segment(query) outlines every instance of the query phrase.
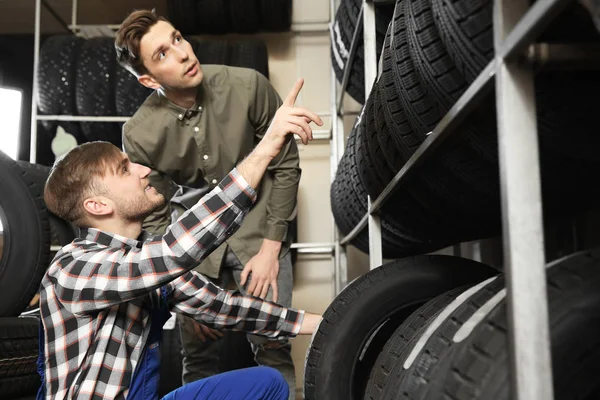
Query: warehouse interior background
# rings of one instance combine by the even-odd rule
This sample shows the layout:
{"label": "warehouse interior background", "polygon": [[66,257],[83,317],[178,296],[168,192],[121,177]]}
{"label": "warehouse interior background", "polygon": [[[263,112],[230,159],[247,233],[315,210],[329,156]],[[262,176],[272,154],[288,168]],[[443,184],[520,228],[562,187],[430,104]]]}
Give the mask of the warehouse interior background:
{"label": "warehouse interior background", "polygon": [[[326,0],[293,0],[292,31],[284,33],[260,33],[252,36],[263,38],[268,46],[270,80],[280,95],[284,96],[299,76],[305,78],[305,84],[297,103],[316,112],[330,112],[331,67],[329,25],[330,21],[330,2]],[[33,73],[33,43],[35,0],[10,1],[0,0],[0,88],[13,88],[22,92],[22,99],[19,153],[20,159],[28,159],[31,112],[31,93]],[[330,168],[330,145],[328,140],[317,140],[305,146],[298,142],[302,172],[298,196],[298,243],[331,243],[333,239],[333,218],[331,212],[329,190],[331,181]],[[313,312],[322,313],[333,299],[333,258],[328,255],[300,255],[295,265],[294,278],[293,306]],[[119,24],[129,12],[135,9],[154,8],[162,15],[167,15],[166,0],[85,0],[79,2],[78,23],[94,25]],[[305,355],[310,342],[310,337],[293,338],[293,356],[296,367],[298,391],[302,387]],[[348,246],[348,282],[369,270],[368,259],[365,254]],[[46,8],[42,7],[40,28],[42,37],[67,33]],[[47,0],[48,4],[68,23],[71,19],[71,0]],[[345,96],[345,110],[358,112],[361,106],[349,97]],[[0,135],[3,143],[10,141],[9,129],[4,129]],[[2,106],[1,111],[3,120],[15,112]],[[347,116],[344,125],[349,132],[355,116]],[[324,129],[329,129],[331,118],[324,117]],[[236,38],[235,34],[218,36],[222,38]],[[8,103],[15,105],[12,98]]]}
{"label": "warehouse interior background", "polygon": [[[297,103],[317,112],[330,112],[331,107],[330,4],[329,0],[293,0],[292,32],[251,35],[265,39],[268,48],[270,80],[280,95],[284,95],[299,76],[306,81]],[[33,69],[33,43],[35,0],[0,0],[0,118],[5,124],[0,134],[0,149],[15,150],[18,158],[28,160],[31,116]],[[299,144],[302,173],[298,196],[298,243],[331,243],[334,239],[334,226],[330,203],[331,165],[331,146],[329,140],[317,140],[306,146]],[[334,297],[333,258],[329,255],[312,255],[300,254],[295,265],[294,278],[293,306],[322,314]],[[553,252],[552,259],[563,253],[567,254],[574,248],[590,248],[600,243],[597,224],[600,219],[600,211],[593,210],[572,220],[558,221],[555,226],[548,227],[546,242]],[[133,9],[156,8],[157,12],[166,16],[166,0],[80,0],[78,12],[78,23],[91,25],[118,24]],[[496,265],[502,265],[502,253],[500,237],[474,243],[465,243],[460,246],[462,256],[468,258],[477,253],[479,258]],[[369,270],[368,256],[348,245],[348,283]],[[302,388],[305,356],[311,337],[300,337],[293,340],[293,355],[296,366],[298,394]],[[42,6],[41,27],[42,40],[49,35],[67,33],[46,8]],[[65,22],[71,20],[71,0],[46,0]],[[344,110],[358,112],[361,106],[349,97],[345,96]],[[352,127],[355,116],[351,115],[345,117],[346,134]],[[330,129],[331,117],[324,117],[324,130]],[[234,39],[241,35],[229,34],[218,38]],[[454,249],[446,249],[439,252],[451,254]],[[15,117],[20,104],[20,118]]]}

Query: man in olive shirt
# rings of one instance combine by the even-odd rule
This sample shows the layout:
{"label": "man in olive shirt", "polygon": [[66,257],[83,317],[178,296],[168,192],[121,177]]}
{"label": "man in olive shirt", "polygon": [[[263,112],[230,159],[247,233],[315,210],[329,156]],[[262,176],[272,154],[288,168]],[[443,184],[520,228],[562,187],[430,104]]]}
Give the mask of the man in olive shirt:
{"label": "man in olive shirt", "polygon": [[[150,11],[135,11],[126,18],[118,32],[115,43],[119,62],[137,77],[140,83],[156,90],[123,127],[123,146],[131,161],[151,167],[150,183],[170,199],[175,192],[174,184],[184,186],[185,192],[178,203],[184,207],[191,188],[192,200],[186,202],[194,204],[198,197],[210,190],[239,162],[246,156],[263,136],[282,101],[266,78],[254,70],[221,66],[200,66],[190,45],[169,22]],[[259,189],[257,201],[240,230],[196,269],[214,280],[219,286],[225,286],[231,275],[241,291],[290,306],[293,282],[290,249],[291,240],[288,226],[296,211],[296,199],[300,173],[297,145],[292,137],[270,165]],[[183,379],[186,383],[218,373],[218,345],[217,334],[183,316],[179,316],[184,352],[184,368]],[[263,337],[249,336],[258,364],[277,368],[285,377],[290,387],[290,399],[294,396],[295,374],[288,341],[267,343]],[[168,206],[148,217],[143,228],[161,234],[171,222],[170,210]],[[308,123],[299,116],[297,129],[309,129]]]}

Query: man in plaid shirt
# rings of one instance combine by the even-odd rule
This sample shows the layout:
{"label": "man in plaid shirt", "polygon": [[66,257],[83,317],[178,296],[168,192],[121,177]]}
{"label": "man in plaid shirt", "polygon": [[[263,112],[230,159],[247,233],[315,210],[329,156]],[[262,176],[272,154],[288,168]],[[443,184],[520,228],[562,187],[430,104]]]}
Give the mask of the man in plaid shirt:
{"label": "man in plaid shirt", "polygon": [[[44,196],[49,209],[59,216],[81,227],[81,236],[58,252],[42,281],[40,304],[42,327],[40,342],[40,369],[42,384],[38,399],[158,399],[160,336],[163,324],[170,316],[169,307],[213,328],[240,330],[273,338],[313,333],[320,320],[320,316],[284,307],[259,298],[223,290],[192,269],[237,230],[256,198],[255,189],[268,165],[295,132],[306,143],[313,138],[309,122],[322,123],[321,119],[310,111],[293,106],[303,83],[300,79],[277,112],[265,136],[250,155],[194,206],[169,227],[164,236],[150,237],[142,228],[142,222],[147,215],[163,205],[165,200],[148,182],[149,168],[130,162],[126,155],[110,143],[96,142],[81,145],[56,162],[46,184]],[[266,367],[258,367],[221,374],[188,384],[167,395],[164,399],[288,399],[288,386],[278,371]]]}

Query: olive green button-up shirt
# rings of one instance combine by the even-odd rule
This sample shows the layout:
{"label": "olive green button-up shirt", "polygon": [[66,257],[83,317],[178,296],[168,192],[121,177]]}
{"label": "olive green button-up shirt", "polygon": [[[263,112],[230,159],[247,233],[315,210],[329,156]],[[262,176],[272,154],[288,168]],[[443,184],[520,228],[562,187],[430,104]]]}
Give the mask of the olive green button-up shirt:
{"label": "olive green button-up shirt", "polygon": [[[250,69],[211,65],[203,65],[204,77],[199,88],[195,104],[189,110],[176,105],[157,92],[150,95],[135,114],[123,127],[123,146],[131,161],[150,167],[152,171],[149,177],[151,184],[169,200],[174,193],[177,185],[212,188],[248,155],[265,133],[275,113],[283,102],[267,79],[259,73]],[[271,162],[258,190],[258,199],[239,230],[203,262],[196,270],[214,278],[218,277],[221,264],[227,244],[244,266],[259,251],[263,238],[283,242],[280,257],[286,254],[291,243],[291,234],[288,230],[288,224],[295,217],[297,192],[301,173],[297,145],[291,136],[278,157]],[[171,222],[170,205],[167,205],[144,220],[144,229],[158,234],[163,233]]]}

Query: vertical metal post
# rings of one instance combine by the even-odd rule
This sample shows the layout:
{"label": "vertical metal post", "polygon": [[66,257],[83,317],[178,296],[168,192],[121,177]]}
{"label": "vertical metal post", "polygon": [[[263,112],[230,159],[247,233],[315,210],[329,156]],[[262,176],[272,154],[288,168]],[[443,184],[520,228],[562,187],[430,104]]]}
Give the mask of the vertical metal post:
{"label": "vertical metal post", "polygon": [[[363,18],[364,62],[365,66],[364,70],[365,86],[365,99],[368,98],[377,75],[377,66],[375,16],[375,6],[373,2],[364,0],[363,7]],[[381,265],[383,261],[382,252],[382,244],[381,223],[379,214],[371,214],[371,206],[372,202],[369,195],[368,200],[369,219],[368,217],[369,241],[369,250],[370,268],[371,270]]]}
{"label": "vertical metal post", "polygon": [[[535,99],[531,68],[517,59],[497,59],[496,93],[504,246],[508,309],[508,319],[511,356],[512,388],[512,398],[518,400],[553,400],[553,395],[545,267],[541,193]],[[530,5],[528,0],[494,0],[494,30],[496,54],[501,54],[499,50],[504,40]]]}
{"label": "vertical metal post", "polygon": [[[335,179],[335,175],[344,150],[344,124],[343,117],[341,113],[341,104],[338,108],[338,87],[337,78],[333,66],[329,69],[331,73],[330,92],[331,128],[330,161],[331,183]],[[334,291],[336,297],[347,284],[347,263],[345,246],[340,245],[340,233],[333,219],[332,220],[333,224],[334,246],[333,269]],[[330,0],[330,29],[333,33],[336,9],[339,1],[334,0]],[[343,103],[343,95],[339,97],[339,101]],[[332,41],[331,46],[335,45]]]}
{"label": "vertical metal post", "polygon": [[[369,265],[371,270],[372,270],[382,265],[383,261],[382,248],[382,233],[381,229],[380,216],[377,214],[370,214],[368,219],[369,239]],[[370,196],[368,196],[368,208],[370,213],[372,201]]]}
{"label": "vertical metal post", "polygon": [[78,0],[72,0],[72,7],[71,20],[71,24],[73,32],[74,32],[78,29],[76,28],[77,24],[78,4]]}
{"label": "vertical metal post", "polygon": [[34,30],[34,41],[33,80],[32,91],[31,114],[30,150],[30,154],[29,158],[31,163],[36,163],[37,157],[37,107],[38,85],[37,77],[38,73],[40,41],[41,17],[41,0],[35,0],[35,7]]}

